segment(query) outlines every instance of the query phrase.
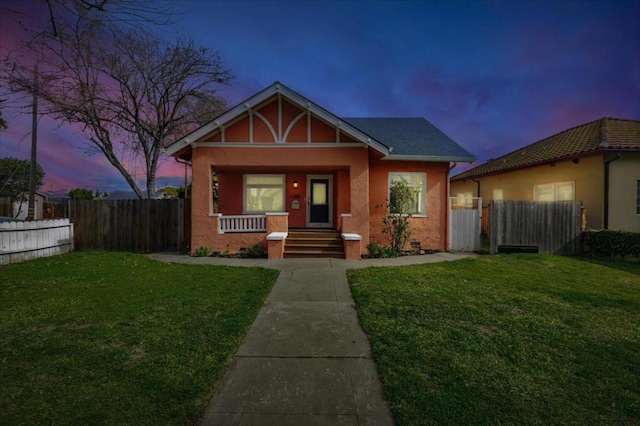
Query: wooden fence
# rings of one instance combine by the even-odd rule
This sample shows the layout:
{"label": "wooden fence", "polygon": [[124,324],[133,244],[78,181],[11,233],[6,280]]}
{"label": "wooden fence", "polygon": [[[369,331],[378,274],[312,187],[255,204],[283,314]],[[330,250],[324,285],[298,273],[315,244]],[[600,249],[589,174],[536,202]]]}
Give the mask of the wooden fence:
{"label": "wooden fence", "polygon": [[7,199],[0,199],[0,217],[13,217],[13,210],[12,203]]}
{"label": "wooden fence", "polygon": [[46,218],[69,218],[69,202],[58,203],[46,202],[43,205],[43,216]]}
{"label": "wooden fence", "polygon": [[42,220],[27,222],[20,221],[4,223],[0,223],[0,265],[15,263],[37,258],[46,257],[69,252],[73,250],[73,226],[68,219],[60,219],[56,220]]}
{"label": "wooden fence", "polygon": [[481,226],[481,231],[485,234],[489,235],[489,208],[488,206],[484,206],[482,207]]}
{"label": "wooden fence", "polygon": [[142,252],[167,251],[178,251],[187,245],[190,238],[190,200],[177,200],[71,200],[70,205],[70,217],[75,227],[75,245],[77,250],[97,250]]}
{"label": "wooden fence", "polygon": [[509,250],[516,251],[534,251],[539,253],[576,255],[581,253],[581,238],[582,210],[581,203],[567,201],[555,202],[509,201],[491,201],[489,207],[489,232],[490,250],[492,254]]}

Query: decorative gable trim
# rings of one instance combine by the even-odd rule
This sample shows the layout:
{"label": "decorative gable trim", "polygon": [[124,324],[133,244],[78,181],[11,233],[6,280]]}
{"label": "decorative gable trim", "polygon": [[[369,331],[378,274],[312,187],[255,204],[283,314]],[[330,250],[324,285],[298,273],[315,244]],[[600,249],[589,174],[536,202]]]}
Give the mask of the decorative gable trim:
{"label": "decorative gable trim", "polygon": [[[200,140],[218,129],[221,133],[221,142],[225,142],[224,135],[224,128],[244,113],[248,113],[250,124],[250,130],[249,139],[253,141],[253,122],[256,118],[264,122],[271,133],[276,144],[280,146],[290,146],[290,144],[284,144],[293,126],[306,115],[307,121],[307,142],[311,144],[311,128],[310,123],[312,115],[331,125],[336,127],[336,142],[339,142],[340,132],[343,132],[355,140],[363,143],[386,156],[390,154],[390,148],[342,120],[338,117],[278,82],[276,82],[250,98],[227,111],[208,123],[168,146],[164,148],[164,154],[173,155],[189,146],[192,148],[203,144]],[[278,97],[278,116],[277,129],[255,109],[275,95]],[[287,127],[287,129],[283,129],[282,116],[282,97],[303,110]],[[348,145],[340,143],[340,146]]]}

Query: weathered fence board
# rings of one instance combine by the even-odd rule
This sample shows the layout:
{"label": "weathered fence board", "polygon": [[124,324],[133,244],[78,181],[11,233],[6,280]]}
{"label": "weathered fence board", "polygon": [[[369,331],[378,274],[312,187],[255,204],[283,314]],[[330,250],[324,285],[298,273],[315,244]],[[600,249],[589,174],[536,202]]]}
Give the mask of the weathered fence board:
{"label": "weathered fence board", "polygon": [[463,206],[455,205],[456,197],[450,197],[449,202],[449,251],[455,251],[476,252],[481,250],[481,228],[482,198],[478,197],[474,197],[469,205]]}
{"label": "weathered fence board", "polygon": [[488,206],[484,206],[483,208],[482,206],[481,227],[481,231],[486,234],[488,235],[489,231],[489,210]]}
{"label": "weathered fence board", "polygon": [[69,252],[73,250],[74,232],[73,224],[67,219],[58,219],[54,220],[43,220],[28,222],[16,222],[0,223],[0,265],[15,263],[38,258],[51,256]]}
{"label": "weathered fence board", "polygon": [[1,199],[0,202],[0,217],[13,217],[13,207],[11,202],[7,199]]}
{"label": "weathered fence board", "polygon": [[538,253],[575,255],[581,253],[581,220],[582,210],[580,202],[543,202],[503,200],[499,201],[491,201],[489,207],[489,236],[491,253],[497,253],[501,247],[520,247],[524,250],[528,248],[537,248]]}
{"label": "weathered fence board", "polygon": [[190,221],[189,200],[72,200],[70,204],[70,217],[75,226],[75,244],[77,250],[97,250],[142,252],[165,251],[178,251],[188,243],[189,234],[185,232],[185,227]]}
{"label": "weathered fence board", "polygon": [[69,202],[58,203],[46,202],[43,205],[43,217],[48,219],[55,218],[69,218]]}

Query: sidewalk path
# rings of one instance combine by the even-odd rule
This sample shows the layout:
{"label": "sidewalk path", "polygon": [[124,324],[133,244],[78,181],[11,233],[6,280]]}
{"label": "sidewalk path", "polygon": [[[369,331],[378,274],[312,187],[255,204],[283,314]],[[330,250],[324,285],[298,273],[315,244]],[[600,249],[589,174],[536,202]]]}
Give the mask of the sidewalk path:
{"label": "sidewalk path", "polygon": [[368,340],[360,326],[347,280],[346,270],[352,268],[428,263],[464,258],[471,255],[445,253],[389,259],[373,259],[362,261],[349,261],[337,259],[288,259],[280,260],[203,258],[157,253],[150,258],[167,262],[201,264],[219,264],[239,266],[257,266],[277,269],[281,271],[264,307],[260,311],[216,391],[202,420],[201,425],[393,425],[392,415],[383,397],[381,384],[372,358]]}

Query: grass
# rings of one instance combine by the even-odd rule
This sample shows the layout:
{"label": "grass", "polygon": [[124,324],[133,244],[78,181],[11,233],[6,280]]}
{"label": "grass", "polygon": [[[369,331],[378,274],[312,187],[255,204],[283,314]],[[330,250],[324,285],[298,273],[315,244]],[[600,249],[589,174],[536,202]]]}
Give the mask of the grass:
{"label": "grass", "polygon": [[640,424],[640,264],[539,255],[496,255],[445,263],[393,268],[373,268],[349,271],[349,279],[362,325],[369,336],[386,395],[398,425],[435,424]]}
{"label": "grass", "polygon": [[216,380],[220,379],[237,346],[262,305],[277,276],[277,272],[265,269],[165,264],[135,254],[91,252],[59,256],[0,268],[0,424],[193,424],[198,421],[213,393]]}

